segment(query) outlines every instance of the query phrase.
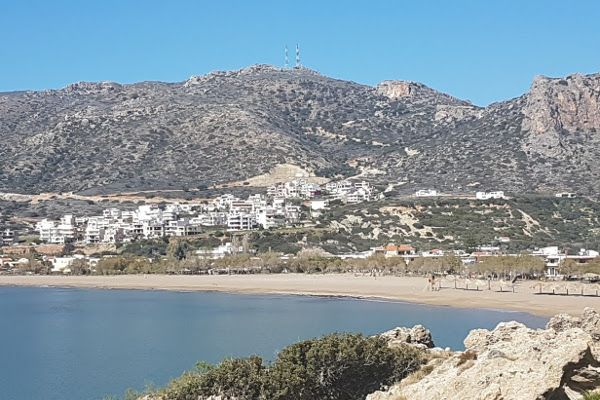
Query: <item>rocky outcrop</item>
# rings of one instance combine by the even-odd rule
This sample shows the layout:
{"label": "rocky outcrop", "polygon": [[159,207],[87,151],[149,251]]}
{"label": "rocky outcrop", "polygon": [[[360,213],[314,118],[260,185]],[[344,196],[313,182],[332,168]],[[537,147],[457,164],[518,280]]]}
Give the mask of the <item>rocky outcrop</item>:
{"label": "rocky outcrop", "polygon": [[595,310],[591,308],[585,308],[582,317],[575,317],[568,314],[559,314],[550,319],[546,326],[547,329],[552,329],[558,332],[574,328],[581,328],[592,336],[596,341],[600,341],[600,314]]}
{"label": "rocky outcrop", "polygon": [[401,327],[397,327],[391,330],[384,332],[380,336],[388,340],[388,345],[392,347],[403,344],[409,344],[421,348],[433,348],[434,344],[431,333],[430,331],[421,325],[416,325],[411,328]]}
{"label": "rocky outcrop", "polygon": [[542,76],[535,77],[527,98],[527,103],[524,109],[523,129],[535,134],[543,134],[548,131],[595,131],[600,129],[600,74],[589,75],[576,74],[563,78],[550,78]]}
{"label": "rocky outcrop", "polygon": [[373,393],[366,400],[451,400],[458,399],[481,400],[571,400],[580,399],[584,392],[600,388],[600,361],[598,349],[600,335],[600,317],[596,311],[587,308],[581,318],[563,315],[552,318],[545,329],[533,330],[518,322],[501,323],[493,330],[478,329],[471,332],[464,341],[466,351],[451,354],[442,361],[437,356],[417,374],[417,378],[409,378],[386,391]]}
{"label": "rocky outcrop", "polygon": [[376,92],[392,100],[404,98],[408,98],[414,101],[423,102],[432,101],[439,105],[472,106],[468,101],[461,100],[445,93],[439,92],[421,83],[409,81],[393,80],[387,80],[378,84],[376,88]]}
{"label": "rocky outcrop", "polygon": [[404,81],[382,81],[377,87],[377,92],[391,99],[396,99],[402,97],[414,95],[422,86],[414,82]]}
{"label": "rocky outcrop", "polygon": [[562,79],[551,78],[540,76],[536,77],[527,96],[527,101],[523,111],[524,118],[522,124],[522,128],[528,135],[526,143],[526,149],[545,155],[555,156],[565,152],[571,147],[567,143],[570,135],[574,133],[596,133],[600,128],[600,74],[588,75],[575,74]]}

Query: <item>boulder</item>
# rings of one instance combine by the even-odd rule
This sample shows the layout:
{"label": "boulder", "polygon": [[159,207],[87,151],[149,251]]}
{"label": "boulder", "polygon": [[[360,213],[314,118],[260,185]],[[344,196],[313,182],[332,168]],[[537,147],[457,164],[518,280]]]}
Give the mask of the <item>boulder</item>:
{"label": "boulder", "polygon": [[581,318],[572,316],[567,314],[558,314],[550,319],[546,326],[547,329],[552,329],[556,331],[562,331],[577,327],[582,329],[593,337],[595,341],[600,341],[600,314],[592,308],[586,307]]}
{"label": "boulder", "polygon": [[388,344],[392,347],[399,344],[408,344],[423,348],[433,348],[434,344],[431,333],[428,329],[421,325],[416,325],[411,328],[401,327],[397,327],[391,330],[384,332],[380,336],[388,340]]}

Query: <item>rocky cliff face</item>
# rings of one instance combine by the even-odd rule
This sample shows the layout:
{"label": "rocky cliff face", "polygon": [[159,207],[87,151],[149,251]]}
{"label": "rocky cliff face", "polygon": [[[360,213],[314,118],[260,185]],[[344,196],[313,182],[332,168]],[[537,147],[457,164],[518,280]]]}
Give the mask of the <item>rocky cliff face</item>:
{"label": "rocky cliff face", "polygon": [[600,75],[575,75],[562,79],[537,78],[529,93],[515,99],[481,108],[414,82],[386,81],[375,88],[326,77],[307,69],[282,69],[261,65],[235,71],[217,72],[178,83],[144,82],[128,85],[109,82],[73,84],[63,89],[38,92],[0,93],[0,192],[82,191],[94,192],[195,188],[241,180],[267,172],[279,164],[293,164],[321,177],[343,177],[374,170],[384,173],[361,175],[374,183],[405,182],[399,190],[408,193],[423,187],[434,187],[442,191],[455,192],[489,189],[513,191],[569,190],[600,194],[600,165],[596,162],[600,151],[600,114],[598,103]]}
{"label": "rocky cliff face", "polygon": [[555,79],[539,76],[535,78],[527,97],[527,101],[523,111],[524,117],[522,127],[527,134],[526,148],[531,151],[550,156],[554,156],[566,153],[575,153],[572,142],[573,135],[588,135],[582,145],[591,145],[597,143],[597,133],[600,129],[600,74],[586,76],[579,74],[575,74],[562,79]]}
{"label": "rocky cliff face", "polygon": [[373,393],[366,400],[447,400],[460,399],[483,400],[573,400],[581,398],[582,393],[600,388],[600,315],[592,309],[585,309],[582,319],[560,314],[552,318],[545,329],[534,330],[516,322],[501,323],[492,331],[480,329],[472,331],[464,341],[466,348],[464,352],[448,353],[432,352],[429,364],[416,374],[387,391]]}

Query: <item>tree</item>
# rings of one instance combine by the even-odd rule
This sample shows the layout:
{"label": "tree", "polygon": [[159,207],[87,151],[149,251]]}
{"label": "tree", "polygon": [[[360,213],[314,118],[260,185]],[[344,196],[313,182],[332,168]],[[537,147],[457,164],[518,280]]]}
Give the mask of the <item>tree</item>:
{"label": "tree", "polygon": [[214,263],[215,267],[220,268],[242,268],[250,266],[250,255],[246,254],[236,254],[228,256],[215,260]]}
{"label": "tree", "polygon": [[559,266],[559,269],[562,274],[567,276],[588,274],[586,273],[599,274],[600,276],[600,259],[597,258],[587,263],[581,263],[574,259],[567,258],[562,260]]}
{"label": "tree", "polygon": [[464,265],[461,259],[455,255],[451,254],[447,254],[442,257],[442,265],[446,272],[453,273],[461,273],[464,269]]}
{"label": "tree", "polygon": [[517,257],[516,263],[517,271],[526,274],[532,275],[536,275],[544,272],[546,268],[546,264],[542,258],[531,255],[526,254],[522,254]]}
{"label": "tree", "polygon": [[562,275],[568,276],[573,275],[577,273],[578,267],[576,260],[572,259],[564,258],[559,264],[559,270]]}
{"label": "tree", "polygon": [[269,270],[271,272],[281,272],[283,269],[283,267],[280,253],[269,251],[270,252],[265,252],[258,255],[259,259],[258,267]]}
{"label": "tree", "polygon": [[175,260],[179,261],[184,259],[187,257],[187,253],[191,250],[190,244],[186,240],[176,239],[172,239],[169,243],[167,247],[167,256]]}
{"label": "tree", "polygon": [[85,275],[90,273],[91,271],[89,263],[86,259],[82,258],[79,258],[72,261],[69,267],[70,270],[72,275]]}

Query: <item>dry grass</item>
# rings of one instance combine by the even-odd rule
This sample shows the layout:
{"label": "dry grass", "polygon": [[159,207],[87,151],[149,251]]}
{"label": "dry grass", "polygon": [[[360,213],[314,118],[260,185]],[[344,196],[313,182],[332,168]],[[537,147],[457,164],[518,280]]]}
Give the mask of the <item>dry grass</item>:
{"label": "dry grass", "polygon": [[434,370],[434,365],[430,364],[427,364],[422,367],[418,370],[413,373],[402,380],[402,384],[409,385],[416,383],[420,381],[428,375]]}
{"label": "dry grass", "polygon": [[460,366],[466,363],[471,360],[476,360],[477,358],[477,354],[475,351],[471,350],[467,350],[467,351],[461,353],[458,357],[458,361],[457,366]]}

